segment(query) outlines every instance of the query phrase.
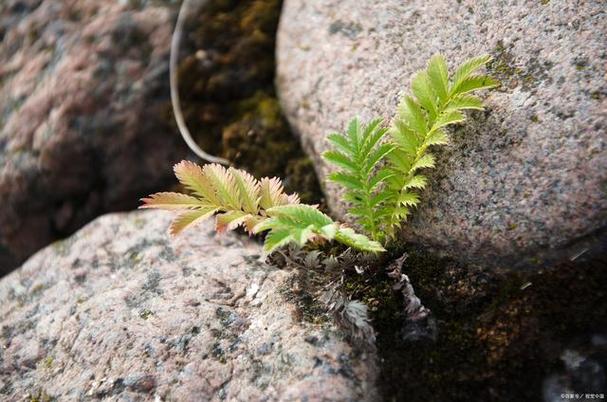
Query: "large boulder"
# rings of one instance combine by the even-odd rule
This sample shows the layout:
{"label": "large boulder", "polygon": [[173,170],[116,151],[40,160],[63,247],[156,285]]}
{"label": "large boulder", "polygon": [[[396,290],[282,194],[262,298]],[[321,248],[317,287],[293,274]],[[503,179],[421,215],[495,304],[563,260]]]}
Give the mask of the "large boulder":
{"label": "large boulder", "polygon": [[[606,244],[607,204],[607,84],[605,80],[607,29],[604,3],[593,1],[434,1],[286,0],[279,28],[277,49],[279,94],[290,123],[299,132],[305,149],[314,158],[317,171],[323,177],[331,170],[319,155],[329,147],[324,138],[331,132],[344,130],[349,119],[355,116],[392,118],[401,94],[409,89],[411,74],[425,66],[432,53],[443,53],[452,67],[473,56],[488,53],[495,57],[487,71],[502,82],[501,88],[486,95],[487,112],[471,114],[465,126],[452,131],[452,146],[438,152],[437,169],[430,173],[430,186],[422,195],[423,202],[402,234],[402,239],[422,243],[455,256],[504,266],[537,264],[544,260],[576,255],[593,245]],[[329,206],[341,217],[348,211],[335,186],[325,182]]]}
{"label": "large boulder", "polygon": [[201,224],[172,240],[166,235],[170,215],[163,212],[109,214],[97,219],[68,239],[52,245],[37,253],[20,268],[0,281],[0,400],[51,400],[76,400],[109,398],[113,400],[228,400],[232,401],[371,400],[375,398],[374,354],[354,349],[344,340],[342,332],[325,319],[315,323],[301,321],[291,290],[295,272],[276,269],[264,264],[260,245],[244,237],[232,234],[216,237],[212,223]]}
{"label": "large boulder", "polygon": [[138,197],[171,182],[170,165],[185,156],[186,149],[177,132],[172,128],[169,96],[168,57],[175,10],[157,2],[94,1],[8,0],[0,3],[0,196],[0,275],[52,240],[69,234],[104,211],[135,207]]}

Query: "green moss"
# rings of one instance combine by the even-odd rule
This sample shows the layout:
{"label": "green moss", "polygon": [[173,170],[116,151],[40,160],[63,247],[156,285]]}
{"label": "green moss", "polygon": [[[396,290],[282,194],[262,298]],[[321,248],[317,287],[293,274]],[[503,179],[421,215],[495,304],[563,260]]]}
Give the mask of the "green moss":
{"label": "green moss", "polygon": [[533,58],[527,65],[521,65],[512,52],[512,45],[507,46],[499,39],[492,53],[493,59],[487,66],[491,76],[497,79],[501,84],[501,90],[506,91],[520,86],[525,90],[529,91],[544,81],[550,81],[551,77],[548,73],[553,65],[550,61],[545,61],[541,62]]}
{"label": "green moss", "polygon": [[56,401],[56,398],[50,395],[43,389],[39,389],[34,392],[34,393],[29,395],[29,402],[52,402]]}
{"label": "green moss", "polygon": [[39,362],[38,363],[38,367],[40,367],[47,370],[52,368],[54,361],[54,360],[53,356],[47,356]]}
{"label": "green moss", "polygon": [[293,158],[288,161],[286,166],[284,183],[285,187],[288,192],[297,192],[300,196],[302,202],[309,204],[323,204],[323,201],[316,176],[313,163],[311,159],[304,156]]}
{"label": "green moss", "polygon": [[588,66],[588,62],[586,59],[582,58],[576,58],[574,65],[577,71],[581,71],[585,70]]}
{"label": "green moss", "polygon": [[[188,126],[203,149],[213,154],[221,156],[257,176],[278,176],[283,178],[288,191],[303,191],[303,199],[308,202],[319,202],[321,192],[313,170],[303,171],[294,166],[292,161],[304,160],[304,155],[299,144],[282,113],[275,94],[274,83],[275,62],[274,58],[275,36],[281,5],[280,0],[258,0],[243,2],[223,0],[209,3],[186,27],[191,42],[183,45],[192,49],[184,56],[179,68],[181,97]],[[300,184],[306,185],[301,188],[294,186]]]}

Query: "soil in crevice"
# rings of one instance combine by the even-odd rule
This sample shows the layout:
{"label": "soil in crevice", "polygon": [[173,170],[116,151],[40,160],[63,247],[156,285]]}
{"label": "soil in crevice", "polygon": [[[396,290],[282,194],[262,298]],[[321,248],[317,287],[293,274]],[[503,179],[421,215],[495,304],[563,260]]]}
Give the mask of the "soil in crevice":
{"label": "soil in crevice", "polygon": [[579,369],[578,373],[566,372],[562,355],[569,349],[598,361],[604,371],[607,366],[607,345],[588,347],[591,338],[604,339],[607,331],[607,258],[597,255],[591,259],[564,263],[536,271],[497,272],[459,264],[449,259],[440,259],[421,249],[412,248],[403,268],[425,306],[431,309],[437,322],[438,334],[436,341],[402,341],[402,329],[405,323],[400,296],[391,289],[391,282],[386,278],[380,280],[368,291],[358,295],[370,304],[377,335],[377,344],[381,362],[379,385],[384,401],[543,401],[543,389],[552,374],[579,392],[592,392],[587,382],[601,383],[601,374],[591,376]]}

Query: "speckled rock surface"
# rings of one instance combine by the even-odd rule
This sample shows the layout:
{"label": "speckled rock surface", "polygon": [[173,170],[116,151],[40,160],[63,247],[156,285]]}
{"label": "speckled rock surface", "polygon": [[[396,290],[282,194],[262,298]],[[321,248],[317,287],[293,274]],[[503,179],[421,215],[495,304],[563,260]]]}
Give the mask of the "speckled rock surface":
{"label": "speckled rock surface", "polygon": [[136,207],[137,198],[172,182],[169,166],[186,155],[186,149],[177,132],[171,128],[168,69],[169,46],[175,12],[160,2],[56,0],[5,0],[0,2],[0,196],[3,206],[0,210],[0,275],[52,240],[68,235],[96,216],[106,211]]}
{"label": "speckled rock surface", "polygon": [[65,241],[51,245],[30,258],[22,267],[0,281],[0,400],[38,400],[130,400],[229,401],[374,400],[374,355],[353,351],[331,323],[311,324],[297,320],[295,306],[287,299],[292,273],[267,266],[260,261],[261,246],[241,236],[231,235],[216,237],[210,223],[200,225],[171,241],[166,233],[171,215],[163,212],[135,213],[107,215],[97,219]]}
{"label": "speckled rock surface", "polygon": [[[465,127],[454,130],[452,146],[438,152],[437,169],[430,174],[430,185],[402,238],[429,245],[452,256],[504,266],[537,264],[543,259],[570,257],[589,245],[607,244],[605,233],[607,218],[607,85],[605,77],[607,30],[607,10],[601,1],[424,1],[286,0],[279,29],[277,50],[279,94],[291,125],[300,133],[304,147],[315,160],[316,169],[323,177],[329,169],[319,156],[329,146],[324,139],[329,132],[345,129],[348,120],[358,114],[365,120],[377,116],[391,119],[402,91],[409,88],[410,78],[436,51],[444,54],[452,67],[471,56],[488,53],[496,57],[488,70],[504,84],[501,89],[486,95],[487,112],[473,113]],[[327,183],[328,202],[337,215],[343,215],[345,207],[336,189]]]}

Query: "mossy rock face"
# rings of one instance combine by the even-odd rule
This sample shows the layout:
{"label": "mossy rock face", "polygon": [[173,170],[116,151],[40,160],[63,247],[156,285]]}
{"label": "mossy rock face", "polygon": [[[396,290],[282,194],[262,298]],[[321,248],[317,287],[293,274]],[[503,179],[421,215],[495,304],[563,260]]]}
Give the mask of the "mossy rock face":
{"label": "mossy rock face", "polygon": [[181,93],[187,122],[197,141],[206,151],[223,157],[257,176],[283,176],[288,191],[298,191],[304,201],[319,202],[320,192],[313,169],[300,169],[309,164],[283,116],[275,95],[274,84],[275,61],[274,57],[275,35],[282,2],[277,0],[227,1],[213,1],[199,10],[192,10],[187,22],[183,42],[185,52],[179,67]]}

